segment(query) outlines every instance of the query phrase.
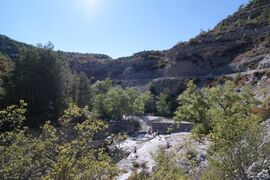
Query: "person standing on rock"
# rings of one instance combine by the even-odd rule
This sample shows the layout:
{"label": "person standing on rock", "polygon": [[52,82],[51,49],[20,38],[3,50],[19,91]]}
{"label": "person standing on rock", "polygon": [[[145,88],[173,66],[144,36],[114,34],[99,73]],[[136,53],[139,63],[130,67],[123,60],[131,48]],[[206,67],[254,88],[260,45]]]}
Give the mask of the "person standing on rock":
{"label": "person standing on rock", "polygon": [[153,131],[151,126],[148,131],[149,136],[150,135],[153,135]]}
{"label": "person standing on rock", "polygon": [[169,149],[170,147],[169,141],[167,141],[166,148]]}

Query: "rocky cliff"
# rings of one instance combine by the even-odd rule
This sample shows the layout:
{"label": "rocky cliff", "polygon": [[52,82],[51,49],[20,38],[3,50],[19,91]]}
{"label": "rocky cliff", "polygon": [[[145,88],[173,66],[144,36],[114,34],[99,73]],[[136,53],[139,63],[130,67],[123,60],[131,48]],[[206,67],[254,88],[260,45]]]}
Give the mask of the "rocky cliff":
{"label": "rocky cliff", "polygon": [[270,0],[254,0],[247,5],[241,6],[238,11],[221,22],[212,30],[207,32],[203,32],[196,37],[186,42],[177,44],[170,49],[163,51],[146,51],[134,54],[133,56],[121,58],[113,60],[109,59],[82,62],[72,61],[71,66],[78,71],[84,71],[90,77],[95,77],[98,81],[108,77],[116,81],[124,86],[136,86],[144,88],[146,84],[152,81],[162,89],[179,87],[181,89],[183,82],[187,79],[193,78],[201,80],[211,77],[217,77],[223,75],[235,73],[240,73],[248,71],[270,67],[269,61],[270,45]]}
{"label": "rocky cliff", "polygon": [[[82,71],[96,80],[102,80],[108,77],[118,84],[125,86],[135,86],[141,88],[142,90],[147,89],[147,84],[150,82],[158,87],[160,92],[166,89],[182,89],[184,85],[184,81],[191,78],[196,79],[203,85],[210,78],[214,78],[225,75],[236,73],[244,73],[252,70],[254,71],[262,69],[266,69],[270,67],[270,60],[269,56],[270,52],[270,0],[253,0],[247,5],[241,6],[238,11],[221,22],[213,29],[207,32],[202,32],[196,37],[187,42],[179,43],[170,49],[162,51],[146,51],[140,52],[128,57],[113,59],[106,55],[94,54],[64,53],[66,57],[70,62],[70,66],[76,71]],[[0,52],[6,54],[12,58],[15,58],[20,46],[30,46],[23,43],[19,43],[1,35],[0,42]]]}

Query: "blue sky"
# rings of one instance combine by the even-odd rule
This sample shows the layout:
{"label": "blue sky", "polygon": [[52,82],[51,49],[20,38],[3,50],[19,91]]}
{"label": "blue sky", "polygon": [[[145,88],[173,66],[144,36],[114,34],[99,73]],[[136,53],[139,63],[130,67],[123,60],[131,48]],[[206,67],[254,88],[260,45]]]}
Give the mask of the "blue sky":
{"label": "blue sky", "polygon": [[246,4],[250,0],[1,0],[0,22],[0,33],[8,36],[16,40],[32,44],[43,43],[50,41],[54,43],[56,49],[67,51],[95,53],[101,53],[109,55],[113,58],[131,55],[142,50],[161,50],[168,49],[180,41],[185,41],[197,35],[201,29],[205,30],[213,28],[216,24],[229,15],[235,12],[241,4]]}

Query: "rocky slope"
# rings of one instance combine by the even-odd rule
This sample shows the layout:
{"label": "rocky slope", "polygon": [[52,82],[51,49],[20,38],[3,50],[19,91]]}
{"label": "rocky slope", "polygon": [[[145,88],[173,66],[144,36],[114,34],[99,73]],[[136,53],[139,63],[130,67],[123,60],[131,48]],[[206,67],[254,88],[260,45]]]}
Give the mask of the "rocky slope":
{"label": "rocky slope", "polygon": [[[125,86],[138,86],[142,87],[152,80],[160,88],[172,88],[176,85],[181,89],[185,80],[191,78],[203,79],[206,77],[213,77],[228,74],[264,68],[269,68],[270,36],[270,0],[256,0],[245,6],[240,7],[238,12],[227,18],[221,22],[212,30],[208,32],[203,32],[199,35],[188,42],[181,43],[168,50],[162,51],[148,51],[137,53],[130,57],[121,58],[111,61],[112,60],[93,61],[81,63],[73,61],[72,66],[75,70],[84,71],[88,76],[97,78],[98,80],[108,77]],[[174,79],[173,83],[169,83]]]}
{"label": "rocky slope", "polygon": [[[253,0],[247,5],[240,7],[238,11],[221,22],[212,30],[200,34],[187,42],[177,44],[170,49],[162,51],[146,51],[140,52],[128,57],[113,59],[106,55],[94,54],[64,53],[66,57],[70,62],[71,67],[75,70],[85,72],[88,76],[98,80],[102,80],[108,77],[118,84],[125,86],[135,86],[143,89],[147,89],[147,85],[150,81],[154,87],[158,87],[158,92],[162,92],[166,89],[174,89],[176,92],[184,88],[184,80],[192,78],[197,80],[202,86],[208,80],[212,78],[234,73],[241,73],[252,70],[256,70],[270,68],[270,60],[269,56],[270,52],[270,0]],[[4,36],[0,36],[0,52],[9,56],[11,59],[15,59],[18,52],[21,47],[28,47],[28,45],[14,41]]]}

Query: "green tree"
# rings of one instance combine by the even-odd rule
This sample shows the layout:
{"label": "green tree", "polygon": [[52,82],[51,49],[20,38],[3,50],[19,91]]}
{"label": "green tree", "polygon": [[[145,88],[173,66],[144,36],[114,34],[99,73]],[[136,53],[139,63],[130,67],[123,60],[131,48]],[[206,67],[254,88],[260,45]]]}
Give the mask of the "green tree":
{"label": "green tree", "polygon": [[157,114],[163,116],[171,117],[175,114],[173,114],[178,106],[178,104],[177,97],[175,93],[168,89],[163,92],[164,93],[159,94],[159,96],[156,96],[157,102],[156,101],[156,106]]}
{"label": "green tree", "polygon": [[187,87],[185,91],[178,97],[179,105],[176,112],[175,111],[175,115],[174,119],[177,121],[187,121],[195,123],[194,131],[198,132],[198,134],[208,134],[211,129],[210,122],[209,109],[211,105],[206,94],[202,91],[197,90],[196,86],[193,81],[189,81],[188,83],[187,81]]}
{"label": "green tree", "polygon": [[91,83],[89,79],[85,73],[81,72],[79,74],[75,73],[72,74],[72,82],[71,94],[69,98],[70,100],[70,102],[74,102],[75,103],[80,107],[88,106],[91,110],[92,108],[93,98],[94,94],[93,89],[91,86]]}
{"label": "green tree", "polygon": [[257,106],[259,102],[257,101],[252,92],[250,87],[244,87],[236,93],[236,86],[231,82],[226,82],[224,86],[218,86],[210,89],[206,89],[204,93],[207,93],[212,105],[210,109],[212,130],[210,136],[214,143],[213,148],[213,154],[210,160],[210,165],[217,173],[220,177],[225,177],[228,179],[248,179],[247,169],[254,162],[261,158],[265,154],[259,146],[263,143],[262,128],[259,123],[262,117],[258,114],[253,114],[252,109]]}
{"label": "green tree", "polygon": [[[229,81],[222,85],[211,88],[205,88],[201,90],[197,90],[196,86],[191,82],[188,83],[187,88],[183,94],[179,96],[180,106],[176,114],[176,120],[186,119],[195,123],[195,128],[192,132],[196,135],[208,135],[212,140],[212,145],[209,151],[209,167],[202,179],[248,179],[247,169],[256,161],[269,156],[269,144],[263,143],[263,131],[260,123],[262,119],[260,114],[254,113],[253,109],[261,104],[254,96],[251,87],[245,86],[239,89],[233,82]],[[200,127],[200,129],[195,129]]]}
{"label": "green tree", "polygon": [[[236,87],[233,82],[229,81],[223,86],[219,86],[209,89],[204,90],[208,97],[212,105],[209,111],[211,118],[211,122],[212,130],[210,134],[213,139],[216,139],[217,143],[221,143],[222,145],[226,142],[233,142],[236,140],[252,126],[252,125],[258,125],[262,117],[258,114],[254,114],[252,110],[254,108],[260,103],[254,96],[252,92],[251,87],[243,87],[237,92]],[[253,124],[249,123],[254,122]]]}
{"label": "green tree", "polygon": [[146,112],[146,108],[147,104],[149,104],[153,97],[152,96],[150,92],[148,91],[144,93],[140,93],[137,97],[133,103],[133,111],[129,112],[131,113],[126,113],[126,116],[137,115],[142,115]]}
{"label": "green tree", "polygon": [[93,85],[94,89],[93,87],[95,94],[104,94],[108,92],[112,87],[112,81],[109,79],[104,80],[106,81],[99,81],[97,82]]}
{"label": "green tree", "polygon": [[63,112],[67,107],[69,102],[74,102],[81,107],[87,105],[91,108],[93,93],[87,76],[82,72],[78,74],[70,69],[68,61],[64,60],[64,57],[62,53],[53,51],[53,46],[50,42],[46,46],[38,45],[38,47],[25,49],[20,52],[19,58],[16,62],[15,68],[12,72],[12,74],[9,80],[8,92],[6,100],[9,104],[13,104],[23,98],[28,104],[27,122],[29,125],[37,127],[48,119],[56,122],[58,118],[63,114]]}
{"label": "green tree", "polygon": [[3,103],[4,98],[5,100],[6,92],[6,82],[7,84],[6,80],[10,74],[10,72],[13,68],[13,63],[11,59],[6,55],[0,52],[0,99]]}
{"label": "green tree", "polygon": [[129,105],[130,105],[128,101],[128,97],[127,95],[123,89],[119,87],[113,87],[115,88],[111,88],[106,94],[106,98],[104,100],[105,105],[105,109],[107,113],[110,117],[112,119],[122,119],[124,114],[125,114],[125,110],[127,110]]}
{"label": "green tree", "polygon": [[[99,82],[98,86],[103,85],[102,86],[102,88],[97,88],[99,90],[94,90],[97,92],[93,102],[93,111],[92,111],[97,117],[108,120],[114,119],[118,120],[122,119],[126,119],[131,116],[144,114],[146,101],[147,102],[151,98],[151,94],[149,92],[143,93],[140,92],[134,88],[130,88],[124,89],[120,87],[112,87],[105,82]],[[95,89],[97,86],[94,87]]]}
{"label": "green tree", "polygon": [[168,101],[167,98],[168,98],[167,95],[162,93],[163,94],[160,94],[157,98],[156,108],[157,110],[158,115],[165,116],[170,116],[171,114],[171,110],[169,105],[167,101]]}
{"label": "green tree", "polygon": [[20,54],[19,58],[16,62],[15,68],[10,79],[10,84],[11,84],[8,88],[8,99],[10,103],[14,103],[20,100],[20,99],[24,99],[28,104],[29,112],[28,110],[29,119],[34,119],[31,123],[32,125],[35,124],[39,125],[36,119],[44,120],[48,118],[55,119],[57,114],[60,110],[56,100],[58,95],[62,89],[60,88],[66,88],[61,85],[63,82],[59,81],[61,75],[59,69],[61,58],[56,53],[52,51],[53,45],[49,44],[40,48],[34,48],[23,50]]}

